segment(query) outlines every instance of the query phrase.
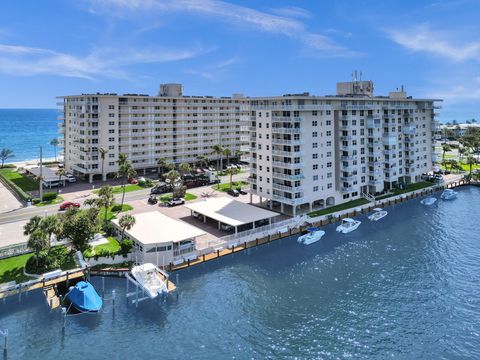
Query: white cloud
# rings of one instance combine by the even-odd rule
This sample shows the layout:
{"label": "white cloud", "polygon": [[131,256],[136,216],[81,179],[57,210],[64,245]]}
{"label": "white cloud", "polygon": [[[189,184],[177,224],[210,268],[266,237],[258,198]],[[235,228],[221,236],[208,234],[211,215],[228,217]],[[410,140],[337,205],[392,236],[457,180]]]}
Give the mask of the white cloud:
{"label": "white cloud", "polygon": [[189,69],[185,70],[185,73],[199,76],[204,78],[208,80],[216,80],[220,77],[224,76],[227,72],[231,66],[238,64],[242,61],[239,57],[234,56],[218,62],[209,66],[206,66],[203,70],[193,69]]}
{"label": "white cloud", "polygon": [[338,44],[332,39],[320,34],[310,32],[302,21],[291,17],[298,17],[301,12],[304,16],[308,13],[302,9],[293,7],[280,9],[281,16],[264,12],[248,7],[234,4],[219,0],[94,0],[90,0],[90,8],[91,12],[114,14],[121,16],[131,16],[136,11],[151,14],[155,13],[160,14],[168,12],[188,12],[213,18],[238,26],[281,35],[296,39],[317,52],[322,52],[323,56],[344,57],[351,57],[359,54]]}
{"label": "white cloud", "polygon": [[98,77],[128,78],[128,74],[124,71],[123,67],[136,64],[155,63],[161,63],[189,59],[197,56],[209,50],[197,45],[191,48],[174,50],[170,49],[138,50],[132,49],[127,50],[105,49],[94,51],[83,57],[41,48],[0,44],[0,72],[12,75],[26,75],[45,74],[88,79],[93,80]]}
{"label": "white cloud", "polygon": [[307,10],[299,7],[292,6],[288,6],[286,7],[276,8],[272,9],[272,12],[278,15],[283,16],[289,17],[306,18],[311,17],[312,14]]}
{"label": "white cloud", "polygon": [[403,30],[388,30],[387,34],[389,38],[398,44],[412,51],[429,53],[455,61],[460,62],[470,60],[479,60],[480,56],[480,42],[476,41],[466,42],[454,36],[454,34],[444,31],[438,31],[430,29],[427,25],[421,25]]}

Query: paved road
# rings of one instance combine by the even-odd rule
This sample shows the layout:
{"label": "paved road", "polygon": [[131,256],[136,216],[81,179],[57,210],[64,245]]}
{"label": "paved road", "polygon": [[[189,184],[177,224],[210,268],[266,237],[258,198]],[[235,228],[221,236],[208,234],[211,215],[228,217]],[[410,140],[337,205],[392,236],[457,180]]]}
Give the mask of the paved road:
{"label": "paved road", "polygon": [[[36,215],[43,216],[58,213],[58,205],[53,205],[49,206],[39,207],[33,206],[12,210],[5,213],[0,213],[0,224],[5,224],[14,222],[27,220]],[[146,199],[150,193],[150,189],[146,189],[125,193],[125,202],[127,203],[131,201]],[[82,204],[87,199],[92,196],[90,192],[81,192],[71,200]],[[239,174],[233,177],[234,182],[235,181],[247,178],[249,173],[242,173],[244,174]],[[199,188],[195,188],[195,192],[212,191],[211,185]],[[121,194],[117,194],[115,197],[117,203],[121,201]],[[222,183],[228,181],[227,179],[222,179]]]}

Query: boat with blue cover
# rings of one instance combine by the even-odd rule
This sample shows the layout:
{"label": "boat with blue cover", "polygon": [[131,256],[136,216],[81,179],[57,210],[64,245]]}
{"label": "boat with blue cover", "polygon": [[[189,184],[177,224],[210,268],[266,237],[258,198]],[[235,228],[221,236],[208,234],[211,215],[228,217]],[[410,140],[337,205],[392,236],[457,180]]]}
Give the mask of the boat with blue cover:
{"label": "boat with blue cover", "polygon": [[93,286],[88,282],[84,281],[80,281],[73,287],[71,287],[66,297],[74,308],[81,312],[98,312],[102,308],[103,302],[101,298],[98,294]]}

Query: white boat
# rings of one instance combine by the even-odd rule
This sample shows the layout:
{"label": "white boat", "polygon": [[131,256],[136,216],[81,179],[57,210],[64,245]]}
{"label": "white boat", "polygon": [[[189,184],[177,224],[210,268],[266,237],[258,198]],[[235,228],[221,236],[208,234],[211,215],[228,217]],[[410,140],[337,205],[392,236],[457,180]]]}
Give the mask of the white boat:
{"label": "white boat", "polygon": [[337,226],[336,231],[344,234],[349,233],[355,230],[360,226],[361,222],[361,221],[356,220],[349,218],[345,218],[344,220],[343,218],[341,225]]}
{"label": "white boat", "polygon": [[451,189],[445,189],[441,195],[441,198],[445,200],[451,200],[456,198],[458,193],[455,191]]}
{"label": "white boat", "polygon": [[165,281],[166,275],[157,267],[151,263],[144,263],[146,264],[139,265],[132,268],[131,273],[134,278],[142,289],[144,290],[148,297],[152,299],[157,297],[160,294],[169,292]]}
{"label": "white boat", "polygon": [[373,209],[374,213],[369,216],[368,217],[369,220],[373,221],[377,221],[381,219],[386,216],[387,216],[388,212],[380,208],[375,208]]}
{"label": "white boat", "polygon": [[315,227],[312,227],[308,229],[308,233],[299,237],[296,241],[301,244],[308,245],[312,244],[318,241],[325,235],[325,231],[321,230]]}
{"label": "white boat", "polygon": [[430,197],[426,198],[420,201],[421,204],[424,205],[430,206],[434,204],[437,200],[437,199],[433,197]]}

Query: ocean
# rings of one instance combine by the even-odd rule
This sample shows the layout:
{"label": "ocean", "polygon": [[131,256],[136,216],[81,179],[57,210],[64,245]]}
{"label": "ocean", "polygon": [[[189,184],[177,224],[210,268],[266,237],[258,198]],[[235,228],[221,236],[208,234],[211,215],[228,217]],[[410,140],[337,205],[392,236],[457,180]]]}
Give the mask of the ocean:
{"label": "ocean", "polygon": [[16,162],[35,159],[39,159],[39,147],[43,145],[43,152],[44,158],[54,158],[54,148],[50,144],[50,140],[60,136],[58,133],[58,118],[59,112],[55,109],[0,109],[0,149],[7,148],[13,150],[15,157],[6,161],[9,162]]}
{"label": "ocean", "polygon": [[[59,311],[50,311],[41,292],[9,298],[0,305],[0,330],[8,329],[8,359],[234,359],[480,359],[480,239],[476,221],[480,216],[480,187],[461,188],[457,199],[450,201],[439,200],[432,206],[421,205],[419,199],[388,207],[388,216],[377,222],[370,222],[365,215],[357,217],[362,223],[358,230],[346,235],[335,233],[335,224],[324,227],[326,234],[319,242],[309,246],[299,245],[294,236],[171,274],[171,279],[176,283],[178,292],[158,301],[142,301],[137,308],[125,298],[126,286],[125,279],[105,278],[105,302],[100,314],[67,317],[62,331],[62,316]],[[92,284],[102,293],[102,278],[92,276]],[[111,299],[112,290],[116,291],[115,306]]]}

